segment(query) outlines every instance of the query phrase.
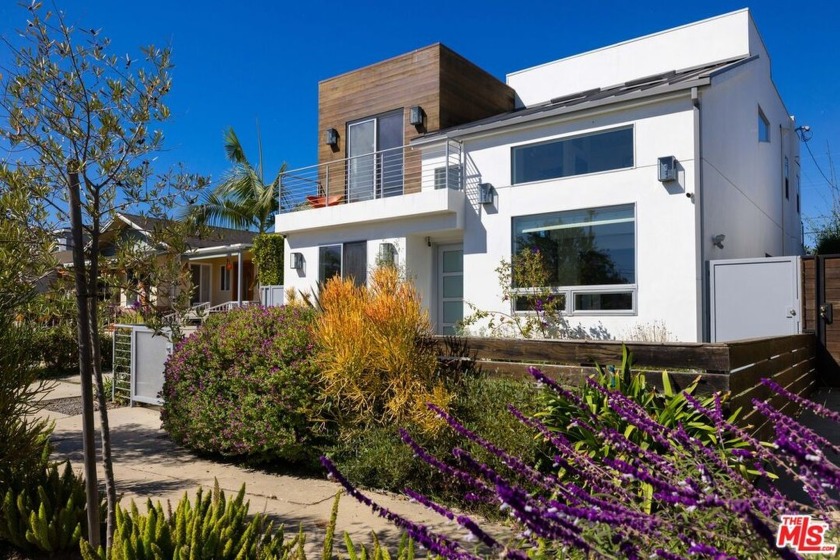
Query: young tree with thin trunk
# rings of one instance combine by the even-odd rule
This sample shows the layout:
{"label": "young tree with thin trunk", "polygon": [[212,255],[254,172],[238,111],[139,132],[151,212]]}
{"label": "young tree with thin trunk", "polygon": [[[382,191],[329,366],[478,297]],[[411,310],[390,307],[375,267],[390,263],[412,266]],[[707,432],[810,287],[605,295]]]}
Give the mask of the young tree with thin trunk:
{"label": "young tree with thin trunk", "polygon": [[63,12],[46,10],[37,0],[27,7],[26,24],[14,41],[4,40],[14,57],[10,67],[0,68],[0,149],[8,148],[6,159],[11,172],[42,194],[39,202],[59,220],[72,223],[74,274],[78,314],[79,365],[82,383],[83,429],[89,536],[93,548],[99,547],[98,498],[93,418],[93,382],[97,387],[103,463],[107,500],[107,534],[106,547],[110,547],[115,525],[116,498],[108,420],[102,376],[98,316],[101,265],[100,250],[102,231],[117,210],[134,210],[161,217],[182,197],[192,197],[206,182],[195,177],[172,172],[157,176],[152,168],[153,153],[161,149],[163,134],[157,127],[170,116],[163,100],[171,87],[169,73],[171,66],[169,50],[146,46],[139,57],[111,54],[109,41],[95,29],[73,28]]}

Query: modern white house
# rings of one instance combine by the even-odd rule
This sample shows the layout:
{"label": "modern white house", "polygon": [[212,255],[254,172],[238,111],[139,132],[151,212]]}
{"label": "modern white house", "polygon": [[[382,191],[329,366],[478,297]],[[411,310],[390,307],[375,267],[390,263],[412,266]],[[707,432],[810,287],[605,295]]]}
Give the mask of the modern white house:
{"label": "modern white house", "polygon": [[450,50],[438,44],[319,83],[319,164],[285,173],[275,230],[286,235],[286,287],[306,292],[336,273],[364,282],[367,270],[382,259],[396,261],[412,276],[439,332],[451,333],[465,313],[465,302],[484,310],[516,314],[516,303],[503,300],[494,269],[522,250],[538,248],[549,266],[552,289],[563,299],[568,323],[584,331],[620,338],[637,325],[664,324],[680,342],[708,340],[708,261],[715,259],[795,255],[802,254],[798,129],[772,81],[770,56],[748,10],[738,11],[508,74],[504,84]]}

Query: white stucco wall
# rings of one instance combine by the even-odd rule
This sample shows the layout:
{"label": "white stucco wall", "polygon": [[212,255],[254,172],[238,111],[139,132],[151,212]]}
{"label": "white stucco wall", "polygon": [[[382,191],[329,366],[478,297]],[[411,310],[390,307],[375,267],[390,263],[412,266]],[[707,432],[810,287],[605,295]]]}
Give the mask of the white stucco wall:
{"label": "white stucco wall", "polygon": [[[701,92],[702,160],[704,235],[703,243],[706,260],[717,259],[793,255],[802,254],[801,219],[796,207],[797,179],[799,172],[799,142],[794,129],[797,125],[791,120],[770,79],[769,60],[760,58],[713,78],[713,86]],[[758,114],[759,106],[770,123],[770,142],[760,142],[758,138]],[[783,167],[783,156],[789,157],[789,197],[785,198]],[[711,239],[715,234],[725,234],[724,249],[713,247]]]}
{"label": "white stucco wall", "polygon": [[[285,239],[285,252],[286,258],[284,274],[285,287],[308,293],[316,288],[319,276],[319,247],[323,246],[363,241],[367,242],[367,258],[368,270],[376,265],[380,243],[391,243],[396,247],[396,262],[416,284],[422,300],[433,311],[434,306],[427,303],[433,301],[436,287],[434,275],[434,245],[442,241],[460,240],[462,233],[456,226],[458,222],[453,215],[438,215],[358,223],[288,234]],[[302,253],[304,260],[304,270],[291,270],[289,255],[293,252]]]}
{"label": "white stucco wall", "polygon": [[738,11],[627,41],[508,74],[507,83],[517,91],[517,101],[520,105],[531,106],[561,96],[596,88],[621,84],[633,80],[673,70],[683,69],[744,56],[761,48],[756,44],[757,34],[750,34],[751,20],[748,9]]}
{"label": "white stucco wall", "polygon": [[[472,180],[492,183],[497,191],[496,203],[492,208],[481,207],[470,197],[474,212],[466,211],[464,246],[465,299],[480,309],[510,312],[510,303],[503,301],[494,270],[502,259],[510,260],[512,240],[512,218],[516,216],[626,204],[634,204],[636,211],[636,253],[637,309],[636,314],[611,316],[577,314],[568,318],[572,326],[580,325],[586,330],[604,328],[611,336],[620,338],[635,324],[663,321],[679,340],[698,340],[697,323],[696,270],[694,202],[684,194],[694,190],[694,151],[691,102],[687,93],[682,98],[600,116],[553,123],[464,142],[469,164],[478,175]],[[635,138],[635,164],[634,168],[511,186],[511,146],[626,125],[633,125]],[[665,186],[657,180],[657,157],[675,155],[681,166],[678,184]]]}

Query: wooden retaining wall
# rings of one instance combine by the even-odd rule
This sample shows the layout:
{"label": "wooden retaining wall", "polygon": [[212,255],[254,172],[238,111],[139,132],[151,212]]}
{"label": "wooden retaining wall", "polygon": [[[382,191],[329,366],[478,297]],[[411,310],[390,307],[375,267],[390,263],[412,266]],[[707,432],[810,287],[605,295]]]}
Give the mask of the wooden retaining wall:
{"label": "wooden retaining wall", "polygon": [[[807,396],[815,388],[817,377],[817,341],[813,333],[787,336],[753,339],[724,343],[623,343],[633,353],[633,370],[645,371],[649,382],[661,386],[661,371],[668,370],[676,387],[685,387],[700,375],[698,394],[709,394],[716,391],[731,391],[733,407],[743,407],[741,421],[760,428],[763,418],[753,410],[752,399],[769,400],[775,407],[790,411],[790,404],[758,381],[767,376],[794,393]],[[593,341],[525,340],[486,338],[466,338],[466,343],[484,370],[492,374],[520,378],[530,378],[527,367],[534,366],[563,384],[578,385],[595,370],[595,364],[620,366],[623,342]]]}

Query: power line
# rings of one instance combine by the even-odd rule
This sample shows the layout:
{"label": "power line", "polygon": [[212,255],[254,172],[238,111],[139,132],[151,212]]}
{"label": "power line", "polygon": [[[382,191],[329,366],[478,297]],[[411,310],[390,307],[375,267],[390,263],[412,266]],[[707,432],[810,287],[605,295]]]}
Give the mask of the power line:
{"label": "power line", "polygon": [[832,188],[836,188],[833,182],[824,172],[817,161],[809,145],[807,139],[806,141],[803,136],[803,142],[815,166],[819,172],[825,180]]}

